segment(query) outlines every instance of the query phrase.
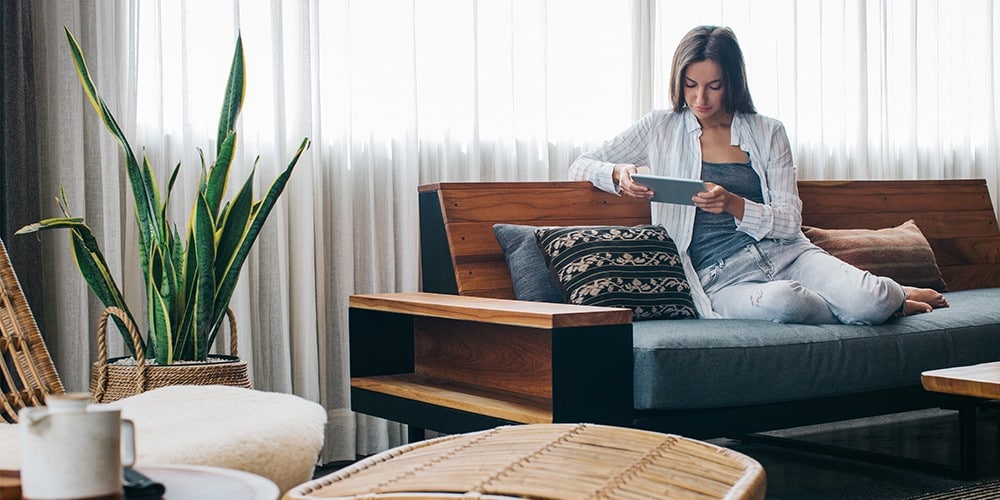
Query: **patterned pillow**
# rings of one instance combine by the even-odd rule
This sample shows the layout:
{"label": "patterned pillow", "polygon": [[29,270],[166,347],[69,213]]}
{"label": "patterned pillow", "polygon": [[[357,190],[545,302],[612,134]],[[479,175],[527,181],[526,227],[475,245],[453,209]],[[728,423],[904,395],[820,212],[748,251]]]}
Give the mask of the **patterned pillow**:
{"label": "patterned pillow", "polygon": [[632,308],[634,320],[696,318],[697,314],[690,295],[690,286],[686,280],[676,246],[662,227],[649,225],[630,227],[610,226],[538,228],[535,232],[538,244],[554,277],[562,290],[567,302],[584,305]]}
{"label": "patterned pillow", "polygon": [[544,258],[536,242],[535,235],[536,226],[506,224],[495,224],[492,229],[504,253],[513,286],[516,299],[522,300],[561,303],[565,302],[562,293],[548,269]]}
{"label": "patterned pillow", "polygon": [[932,250],[928,242],[913,220],[909,220],[896,227],[876,230],[860,229],[834,230],[803,226],[803,232],[813,243],[846,262],[875,275],[888,277],[902,285],[917,287],[932,288],[938,291],[947,291],[947,286],[942,278]]}

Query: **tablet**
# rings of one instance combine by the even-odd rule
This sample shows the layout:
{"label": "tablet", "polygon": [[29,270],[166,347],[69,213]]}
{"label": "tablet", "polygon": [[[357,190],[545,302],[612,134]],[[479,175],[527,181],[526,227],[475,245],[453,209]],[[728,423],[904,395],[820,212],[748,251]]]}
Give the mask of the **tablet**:
{"label": "tablet", "polygon": [[708,190],[702,180],[676,178],[643,174],[637,174],[630,176],[634,181],[649,188],[654,192],[654,196],[651,201],[665,203],[669,203],[687,205],[694,205],[691,199],[695,194]]}

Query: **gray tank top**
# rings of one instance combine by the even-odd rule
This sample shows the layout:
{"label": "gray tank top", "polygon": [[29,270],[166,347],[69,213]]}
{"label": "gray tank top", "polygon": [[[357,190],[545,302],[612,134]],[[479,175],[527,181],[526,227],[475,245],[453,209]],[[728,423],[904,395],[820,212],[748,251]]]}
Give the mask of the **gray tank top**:
{"label": "gray tank top", "polygon": [[[732,255],[740,249],[756,241],[752,236],[736,230],[736,222],[734,217],[728,213],[714,214],[697,208],[695,219],[692,241],[689,247],[689,254],[696,270],[700,270]],[[731,193],[759,203],[763,203],[760,178],[749,163],[712,163],[703,161],[701,180],[724,186]]]}

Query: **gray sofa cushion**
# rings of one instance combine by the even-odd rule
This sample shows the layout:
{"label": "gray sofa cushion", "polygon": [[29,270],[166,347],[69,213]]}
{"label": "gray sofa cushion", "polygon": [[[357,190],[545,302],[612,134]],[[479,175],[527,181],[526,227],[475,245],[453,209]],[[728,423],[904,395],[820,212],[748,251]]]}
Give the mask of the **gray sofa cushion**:
{"label": "gray sofa cushion", "polygon": [[945,294],[952,307],[894,320],[879,326],[777,324],[764,321],[699,319],[637,322],[633,324],[635,407],[642,410],[707,408],[770,403],[916,385],[920,384],[920,373],[925,370],[1000,360],[1000,288],[950,292]]}

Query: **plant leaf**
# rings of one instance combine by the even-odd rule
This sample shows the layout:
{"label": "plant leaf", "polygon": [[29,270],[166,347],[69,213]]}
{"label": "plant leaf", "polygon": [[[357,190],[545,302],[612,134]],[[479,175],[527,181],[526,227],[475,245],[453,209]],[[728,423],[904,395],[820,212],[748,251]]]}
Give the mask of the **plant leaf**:
{"label": "plant leaf", "polygon": [[154,334],[157,340],[158,347],[155,358],[158,364],[163,365],[171,364],[175,360],[174,340],[174,336],[169,319],[168,307],[165,301],[155,287],[149,287],[149,293],[150,295],[148,305],[150,309],[150,329]]}
{"label": "plant leaf", "polygon": [[215,263],[215,277],[217,281],[223,280],[229,262],[229,258],[235,254],[245,236],[253,204],[253,182],[256,170],[256,163],[240,190],[227,206],[218,225],[219,229],[217,253],[217,259]]}
{"label": "plant leaf", "polygon": [[194,327],[196,301],[197,293],[190,293],[186,299],[179,328],[176,333],[178,341],[175,350],[175,355],[181,359],[196,359],[194,356],[194,350],[192,338],[194,335],[192,331]]}
{"label": "plant leaf", "polygon": [[[223,203],[237,144],[236,123],[245,97],[245,62],[241,36],[237,39],[219,119],[215,162],[207,169],[204,150],[199,149],[202,172],[198,187],[198,198],[191,209],[184,241],[176,226],[167,219],[168,207],[180,168],[179,163],[173,168],[162,204],[154,171],[147,156],[139,162],[121,128],[95,86],[78,43],[68,28],[64,28],[75,68],[84,91],[105,127],[111,132],[124,153],[126,170],[134,199],[139,236],[140,264],[146,287],[148,330],[142,346],[131,346],[131,338],[119,322],[119,329],[133,353],[143,348],[162,365],[170,364],[179,359],[205,359],[218,331],[245,260],[303,151],[309,147],[309,138],[304,139],[291,161],[270,185],[262,201],[253,201],[254,169],[235,198]],[[104,302],[128,310],[90,231],[81,218],[71,218],[64,191],[58,201],[65,217],[44,220],[21,228],[19,234],[59,228],[69,229],[72,235],[74,259],[94,293]]]}
{"label": "plant leaf", "polygon": [[174,324],[179,323],[183,318],[183,306],[187,300],[187,289],[185,286],[185,262],[184,257],[185,253],[181,238],[175,225],[172,225],[171,250],[170,256],[176,290],[174,302],[174,308],[180,316],[174,317]]}
{"label": "plant leaf", "polygon": [[173,169],[170,177],[168,183],[166,195],[163,199],[160,212],[161,220],[166,224],[167,217],[166,216],[167,209],[181,164],[179,161]]}
{"label": "plant leaf", "polygon": [[234,130],[235,123],[242,107],[245,90],[245,69],[242,37],[238,36],[228,79],[218,126],[217,143],[217,158],[221,150],[222,146],[230,131]]}
{"label": "plant leaf", "polygon": [[73,228],[84,224],[84,219],[79,217],[64,217],[60,218],[55,218],[45,219],[36,223],[31,224],[24,226],[15,232],[15,234],[25,234],[32,233],[49,229],[68,228]]}
{"label": "plant leaf", "polygon": [[217,284],[216,301],[217,306],[215,310],[213,324],[213,337],[209,339],[209,345],[213,342],[219,326],[224,318],[226,307],[231,298],[243,264],[262,227],[277,199],[283,191],[294,168],[303,153],[310,145],[309,139],[305,137],[284,171],[275,178],[262,200],[254,205],[246,231],[237,250],[228,261],[222,280]]}
{"label": "plant leaf", "polygon": [[219,212],[219,208],[227,186],[230,169],[236,144],[236,136],[235,132],[230,131],[219,149],[219,153],[215,163],[208,172],[206,185],[204,190],[213,218],[218,218]]}
{"label": "plant leaf", "polygon": [[[47,219],[21,228],[14,234],[21,234],[54,229],[70,229],[73,257],[85,281],[93,292],[106,307],[114,306],[122,309],[131,320],[132,316],[115,281],[111,274],[100,248],[89,227],[84,223],[82,218],[67,217]],[[135,347],[125,326],[116,318],[116,324],[131,354],[135,355]]]}
{"label": "plant leaf", "polygon": [[[114,306],[122,309],[134,325],[134,319],[118,287],[94,238],[86,225],[71,229],[73,257],[85,281],[93,292],[106,307]],[[145,349],[145,345],[135,346],[126,326],[119,318],[114,317],[115,323],[130,354],[135,357],[136,349]]]}
{"label": "plant leaf", "polygon": [[214,270],[215,254],[215,232],[210,208],[204,195],[199,195],[195,211],[194,236],[195,251],[197,259],[197,282],[195,314],[193,329],[193,343],[196,359],[201,359],[203,355],[207,355],[209,331],[212,326],[213,314],[215,303],[215,290],[216,284]]}
{"label": "plant leaf", "polygon": [[135,202],[139,231],[140,264],[148,277],[148,250],[151,242],[155,242],[160,234],[156,215],[159,204],[155,194],[155,180],[147,171],[141,168],[126,137],[104,101],[98,93],[88,69],[79,44],[68,28],[64,28],[71,51],[74,64],[83,88],[93,107],[106,126],[119,143],[125,155],[127,171]]}

